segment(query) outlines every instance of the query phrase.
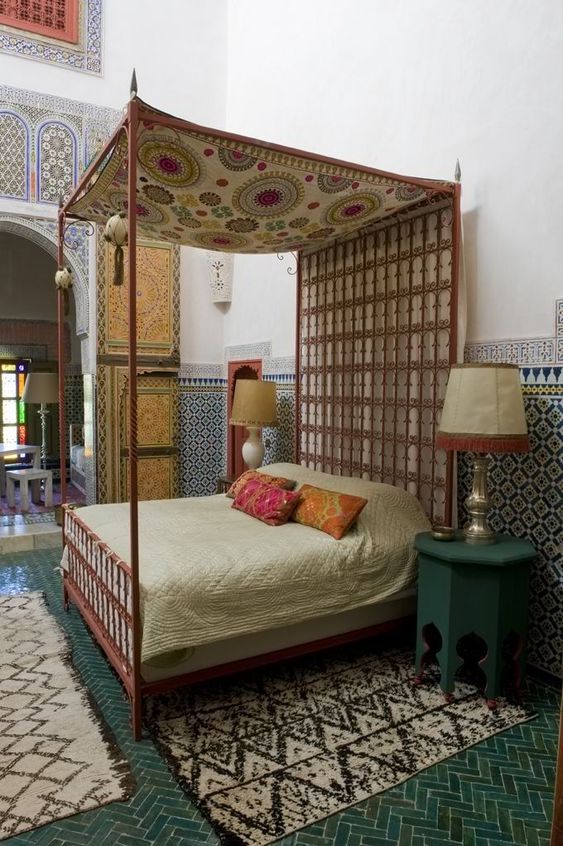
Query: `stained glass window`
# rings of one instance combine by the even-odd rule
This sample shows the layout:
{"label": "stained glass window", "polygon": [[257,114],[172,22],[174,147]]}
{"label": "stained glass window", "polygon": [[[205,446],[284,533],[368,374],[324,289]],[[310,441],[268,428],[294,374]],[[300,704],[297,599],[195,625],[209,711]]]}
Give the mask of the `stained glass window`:
{"label": "stained glass window", "polygon": [[12,445],[25,443],[27,431],[26,422],[26,408],[21,399],[23,392],[29,362],[25,360],[18,360],[14,361],[0,361],[0,442]]}

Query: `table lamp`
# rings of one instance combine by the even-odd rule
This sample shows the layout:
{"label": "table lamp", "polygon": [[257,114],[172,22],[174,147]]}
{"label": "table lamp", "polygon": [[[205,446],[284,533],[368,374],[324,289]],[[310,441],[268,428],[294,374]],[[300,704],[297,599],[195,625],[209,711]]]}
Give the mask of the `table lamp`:
{"label": "table lamp", "polygon": [[235,389],[230,421],[232,425],[246,426],[248,430],[248,438],[242,446],[242,452],[243,460],[250,469],[256,469],[261,465],[264,455],[264,448],[259,431],[262,426],[277,426],[276,395],[276,388],[275,383],[249,379],[238,379],[235,384]]}
{"label": "table lamp", "polygon": [[487,544],[495,542],[495,534],[488,526],[487,515],[490,505],[487,489],[488,453],[523,452],[529,450],[529,444],[523,399],[520,383],[519,369],[516,365],[483,363],[452,365],[448,382],[439,430],[436,439],[436,447],[448,450],[465,450],[477,453],[473,460],[474,477],[472,491],[466,502],[470,520],[463,532],[466,542],[474,544]]}
{"label": "table lamp", "polygon": [[47,455],[47,443],[46,439],[47,417],[50,413],[46,404],[58,403],[59,396],[58,391],[58,374],[54,373],[48,373],[30,372],[27,376],[22,397],[24,403],[41,405],[38,411],[41,422],[41,463],[42,469],[46,469]]}

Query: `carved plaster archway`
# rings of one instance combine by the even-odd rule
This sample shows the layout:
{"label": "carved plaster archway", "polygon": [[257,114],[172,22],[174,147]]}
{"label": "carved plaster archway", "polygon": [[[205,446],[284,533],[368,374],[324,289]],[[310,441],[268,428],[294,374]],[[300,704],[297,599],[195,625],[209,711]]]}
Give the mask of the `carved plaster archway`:
{"label": "carved plaster archway", "polygon": [[[73,292],[75,301],[76,319],[76,330],[78,337],[82,340],[87,338],[89,330],[88,260],[88,248],[86,232],[77,225],[73,225],[70,234],[75,249],[65,248],[64,256],[65,262],[71,269],[74,277]],[[28,218],[21,216],[0,214],[0,232],[7,232],[31,241],[43,249],[57,261],[57,224],[53,220]]]}

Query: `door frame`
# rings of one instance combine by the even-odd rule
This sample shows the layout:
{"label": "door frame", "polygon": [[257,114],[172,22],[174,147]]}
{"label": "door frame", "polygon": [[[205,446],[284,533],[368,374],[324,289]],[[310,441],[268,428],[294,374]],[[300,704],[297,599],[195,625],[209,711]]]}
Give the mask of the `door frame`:
{"label": "door frame", "polygon": [[262,379],[262,359],[253,359],[249,360],[228,361],[227,386],[227,477],[232,478],[237,477],[246,469],[242,459],[241,449],[242,443],[245,439],[244,427],[230,425],[230,421],[235,387],[237,378]]}

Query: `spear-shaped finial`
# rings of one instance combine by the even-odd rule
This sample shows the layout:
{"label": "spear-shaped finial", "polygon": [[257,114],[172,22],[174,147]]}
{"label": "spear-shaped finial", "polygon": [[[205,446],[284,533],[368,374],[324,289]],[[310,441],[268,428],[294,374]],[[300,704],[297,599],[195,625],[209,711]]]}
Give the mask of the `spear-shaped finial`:
{"label": "spear-shaped finial", "polygon": [[459,157],[456,161],[455,171],[454,178],[457,183],[461,183],[461,169],[459,159]]}
{"label": "spear-shaped finial", "polygon": [[130,86],[130,95],[131,99],[135,98],[138,92],[138,88],[135,68],[134,67],[132,74]]}

